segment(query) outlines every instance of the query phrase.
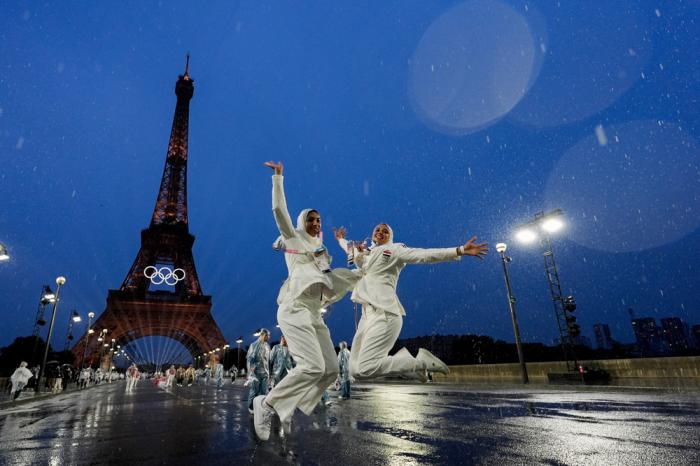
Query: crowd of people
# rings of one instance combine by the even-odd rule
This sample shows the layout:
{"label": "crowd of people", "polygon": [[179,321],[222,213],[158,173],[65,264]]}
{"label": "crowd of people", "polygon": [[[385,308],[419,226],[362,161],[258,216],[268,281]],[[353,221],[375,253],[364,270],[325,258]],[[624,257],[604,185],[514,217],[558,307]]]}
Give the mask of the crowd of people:
{"label": "crowd of people", "polygon": [[[55,394],[61,393],[69,389],[72,384],[76,384],[77,389],[81,390],[91,386],[123,379],[126,375],[115,371],[107,371],[100,368],[94,369],[89,367],[78,370],[67,364],[47,364],[44,382],[44,392]],[[23,391],[30,389],[35,390],[38,383],[38,377],[40,370],[39,365],[29,368],[27,361],[21,361],[19,365],[10,378],[9,392],[12,400],[18,399]]]}

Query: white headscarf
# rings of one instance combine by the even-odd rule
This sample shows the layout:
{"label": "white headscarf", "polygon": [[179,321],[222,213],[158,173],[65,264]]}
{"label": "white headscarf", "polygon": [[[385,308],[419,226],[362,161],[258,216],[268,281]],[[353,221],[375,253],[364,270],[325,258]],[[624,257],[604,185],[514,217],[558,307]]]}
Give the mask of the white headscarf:
{"label": "white headscarf", "polygon": [[[296,221],[296,229],[306,241],[310,243],[313,248],[321,247],[322,243],[322,239],[321,235],[315,236],[313,237],[306,232],[305,223],[310,212],[319,212],[315,209],[308,208],[302,210],[299,214]],[[273,243],[272,248],[278,251],[285,249],[284,238],[280,235]]]}
{"label": "white headscarf", "polygon": [[384,243],[387,245],[393,243],[393,241],[394,235],[393,230],[389,224],[385,223],[378,223],[374,228],[372,232],[372,235],[371,248],[378,246],[374,241],[373,237],[374,235],[374,230],[380,225],[385,225],[389,231],[389,239],[387,243]]}

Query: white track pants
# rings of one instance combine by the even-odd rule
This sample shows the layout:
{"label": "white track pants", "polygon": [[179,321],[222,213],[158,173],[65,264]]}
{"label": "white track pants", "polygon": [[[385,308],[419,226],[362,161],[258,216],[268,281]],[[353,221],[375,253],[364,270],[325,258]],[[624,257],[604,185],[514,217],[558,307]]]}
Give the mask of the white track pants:
{"label": "white track pants", "polygon": [[127,382],[126,391],[130,391],[133,390],[136,384],[136,381],[137,379],[129,377],[127,377]]}
{"label": "white track pants", "polygon": [[410,373],[423,366],[404,348],[391,357],[387,355],[398,339],[402,326],[402,316],[384,311],[369,305],[363,305],[362,316],[352,343],[350,362],[350,375],[359,380],[391,375]]}
{"label": "white track pants", "polygon": [[289,350],[297,364],[280,383],[274,386],[267,396],[266,401],[277,413],[281,421],[287,421],[293,414],[296,407],[307,415],[311,413],[320,400],[324,391],[335,379],[338,373],[337,357],[328,329],[321,316],[319,295],[312,293],[305,293],[290,305],[281,304],[277,314],[278,323],[287,341]]}

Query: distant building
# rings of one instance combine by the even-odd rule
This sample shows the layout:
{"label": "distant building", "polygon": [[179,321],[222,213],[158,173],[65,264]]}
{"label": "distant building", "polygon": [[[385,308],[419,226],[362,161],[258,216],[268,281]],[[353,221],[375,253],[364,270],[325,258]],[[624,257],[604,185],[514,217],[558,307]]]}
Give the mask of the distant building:
{"label": "distant building", "polygon": [[657,326],[654,318],[636,318],[632,320],[632,325],[638,349],[641,356],[646,356],[659,355],[665,353],[665,347],[662,335],[662,330]]}
{"label": "distant building", "polygon": [[597,349],[603,349],[607,350],[612,349],[615,342],[612,338],[610,328],[608,324],[598,323],[599,324],[594,324],[593,328],[596,342]]}
{"label": "distant building", "polygon": [[682,353],[687,351],[692,348],[690,340],[690,329],[687,323],[683,322],[680,318],[676,317],[661,318],[661,329],[664,342],[669,352],[673,354]]}

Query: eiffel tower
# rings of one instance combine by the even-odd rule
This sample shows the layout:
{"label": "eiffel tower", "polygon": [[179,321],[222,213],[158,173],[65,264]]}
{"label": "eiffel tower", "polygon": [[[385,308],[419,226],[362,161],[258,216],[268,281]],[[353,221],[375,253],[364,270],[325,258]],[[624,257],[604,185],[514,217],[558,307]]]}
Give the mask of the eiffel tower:
{"label": "eiffel tower", "polygon": [[118,290],[109,290],[106,308],[93,325],[94,334],[82,336],[72,349],[78,365],[86,353],[85,363],[92,364],[101,352],[104,343],[96,341],[103,329],[107,330],[105,341],[115,340],[115,345],[123,347],[130,342],[147,336],[165,336],[180,342],[188,349],[193,358],[225,345],[225,340],[211,313],[211,296],[203,294],[195,267],[192,249],[195,237],[189,233],[187,203],[187,173],[189,104],[194,92],[194,82],[189,75],[189,54],[184,73],[179,76],[175,88],[177,101],[163,174],[154,209],[149,227],[141,231],[141,246],[129,272]]}

